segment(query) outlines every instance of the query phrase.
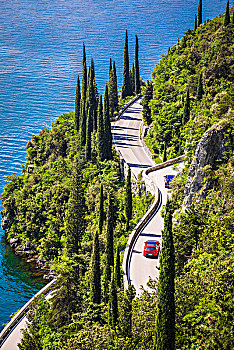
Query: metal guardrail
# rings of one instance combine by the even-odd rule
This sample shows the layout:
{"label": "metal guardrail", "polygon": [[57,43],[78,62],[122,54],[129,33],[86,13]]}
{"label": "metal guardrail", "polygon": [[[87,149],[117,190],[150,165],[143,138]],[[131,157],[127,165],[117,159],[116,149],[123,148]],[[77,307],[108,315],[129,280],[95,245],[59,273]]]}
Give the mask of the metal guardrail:
{"label": "metal guardrail", "polygon": [[44,295],[48,293],[51,289],[52,284],[56,281],[54,280],[53,280],[50,282],[39,291],[23,306],[11,320],[5,327],[0,334],[0,349],[7,337],[11,332],[16,325],[21,321],[22,317],[24,317],[27,313],[29,309],[30,306],[35,299],[36,298],[42,295]]}

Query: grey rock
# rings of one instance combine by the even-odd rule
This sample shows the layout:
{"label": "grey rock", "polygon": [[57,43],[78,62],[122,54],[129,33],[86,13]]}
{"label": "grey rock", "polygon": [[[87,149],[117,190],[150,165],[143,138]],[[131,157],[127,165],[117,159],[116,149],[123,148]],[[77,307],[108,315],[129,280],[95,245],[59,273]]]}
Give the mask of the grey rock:
{"label": "grey rock", "polygon": [[208,190],[212,188],[212,185],[204,181],[210,170],[214,170],[218,164],[222,163],[224,155],[229,149],[228,144],[227,146],[228,136],[227,132],[230,125],[216,125],[204,133],[198,145],[195,153],[194,158],[190,166],[189,172],[185,187],[184,194],[185,198],[183,204],[183,210],[189,207],[192,203],[195,195],[202,189],[202,193],[198,197],[198,201],[200,196],[205,198]]}

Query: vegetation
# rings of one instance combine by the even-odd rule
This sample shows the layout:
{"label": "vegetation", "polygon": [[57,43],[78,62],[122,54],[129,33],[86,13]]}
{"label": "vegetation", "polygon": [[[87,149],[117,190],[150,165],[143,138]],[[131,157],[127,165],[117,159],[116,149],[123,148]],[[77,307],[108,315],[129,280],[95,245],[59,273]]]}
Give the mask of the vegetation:
{"label": "vegetation", "polygon": [[[7,216],[10,224],[6,231],[8,239],[18,237],[23,243],[32,242],[40,256],[44,258],[57,275],[52,297],[49,303],[43,296],[30,307],[29,324],[19,348],[23,350],[133,349],[215,349],[230,350],[233,346],[233,274],[234,191],[233,106],[232,68],[233,54],[233,23],[226,23],[224,15],[202,24],[201,1],[199,1],[198,22],[193,31],[188,29],[183,38],[164,55],[152,73],[153,81],[148,81],[143,93],[144,118],[151,128],[145,141],[164,159],[171,158],[187,152],[186,163],[181,175],[172,179],[172,196],[164,211],[164,224],[159,281],[149,281],[150,292],[142,289],[142,295],[136,297],[134,287],[124,290],[121,281],[121,252],[125,247],[128,235],[142,217],[152,200],[152,196],[144,194],[133,195],[131,189],[131,175],[129,169],[126,184],[121,178],[118,157],[110,142],[110,118],[112,111],[110,93],[114,62],[110,61],[109,82],[106,87],[103,106],[95,82],[94,65],[92,61],[87,77],[85,46],[83,52],[83,68],[81,105],[78,131],[75,113],[63,114],[52,125],[51,129],[45,129],[28,143],[26,163],[20,176],[9,176],[2,198],[4,208],[2,215]],[[212,127],[217,128],[227,125],[227,150],[222,160],[217,161],[214,166],[207,166],[204,185],[189,208],[181,210],[184,198],[184,190],[191,162],[198,143],[205,131]],[[136,78],[137,61],[132,70]],[[125,44],[126,64],[128,60],[126,40]],[[234,14],[231,6],[229,16]]]}

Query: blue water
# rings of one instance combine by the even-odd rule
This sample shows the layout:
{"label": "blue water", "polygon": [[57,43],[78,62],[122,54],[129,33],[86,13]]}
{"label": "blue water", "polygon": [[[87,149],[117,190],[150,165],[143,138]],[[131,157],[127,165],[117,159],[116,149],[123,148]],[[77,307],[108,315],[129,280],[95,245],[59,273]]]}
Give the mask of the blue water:
{"label": "blue water", "polygon": [[[95,62],[97,83],[101,92],[108,78],[109,57],[116,61],[119,90],[121,86],[121,79],[125,30],[128,29],[129,37],[130,67],[134,58],[134,44],[135,34],[139,36],[140,54],[140,72],[144,79],[148,79],[161,54],[167,51],[187,29],[194,27],[194,15],[197,10],[198,0],[97,0],[9,0],[0,0],[0,189],[0,194],[7,175],[14,173],[19,174],[25,157],[25,146],[32,135],[37,133],[44,127],[49,126],[56,116],[74,109],[74,97],[77,74],[81,74],[82,50],[82,41],[86,44],[88,63],[93,56]],[[34,292],[40,288],[41,282],[35,278],[25,263],[15,257],[5,244],[2,231],[0,231],[1,240],[0,253],[0,325],[10,319],[9,315],[23,305]],[[203,0],[203,19],[213,18],[225,9],[226,0]]]}

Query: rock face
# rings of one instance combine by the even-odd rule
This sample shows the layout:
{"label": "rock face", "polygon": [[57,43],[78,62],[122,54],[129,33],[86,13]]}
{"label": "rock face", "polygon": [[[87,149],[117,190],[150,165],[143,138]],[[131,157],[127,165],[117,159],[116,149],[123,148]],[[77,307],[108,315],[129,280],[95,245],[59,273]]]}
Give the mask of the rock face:
{"label": "rock face", "polygon": [[183,205],[183,209],[185,209],[191,205],[194,197],[203,187],[202,193],[199,195],[205,199],[207,192],[210,188],[210,184],[204,181],[207,176],[210,169],[215,169],[216,166],[222,162],[225,154],[229,148],[227,144],[228,138],[228,131],[229,125],[223,126],[219,125],[213,127],[205,132],[200,141],[197,147],[194,158],[191,164],[188,176],[185,187],[184,195],[185,197]]}
{"label": "rock face", "polygon": [[3,217],[1,223],[1,227],[3,230],[7,230],[5,229],[9,228],[9,221],[7,217]]}

